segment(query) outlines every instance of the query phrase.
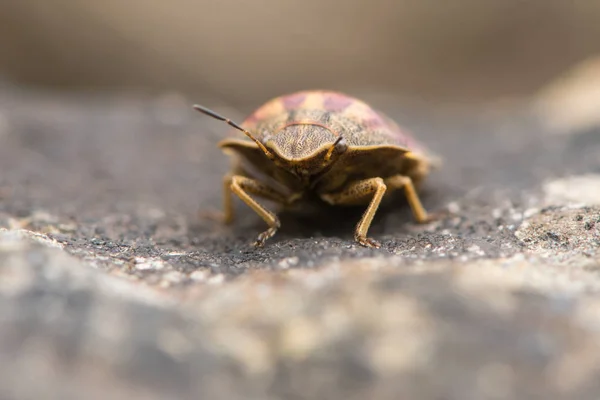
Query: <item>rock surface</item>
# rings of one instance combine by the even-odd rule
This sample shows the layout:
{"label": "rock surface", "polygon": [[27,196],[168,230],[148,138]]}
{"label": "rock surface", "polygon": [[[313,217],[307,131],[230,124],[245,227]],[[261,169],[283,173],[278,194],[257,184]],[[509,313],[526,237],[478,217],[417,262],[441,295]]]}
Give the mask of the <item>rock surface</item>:
{"label": "rock surface", "polygon": [[282,215],[282,229],[262,250],[249,245],[263,227],[260,219],[238,202],[239,218],[231,228],[200,217],[199,213],[220,207],[220,180],[228,161],[213,147],[226,128],[192,112],[188,101],[173,96],[154,99],[99,97],[86,98],[24,92],[6,88],[0,92],[0,393],[2,399],[163,399],[167,398],[254,399],[596,399],[600,389],[600,125],[550,135],[537,115],[526,107],[448,112],[412,108],[389,97],[371,100],[407,126],[446,161],[444,167],[434,173],[424,189],[423,201],[429,210],[450,210],[453,216],[424,226],[414,225],[403,199],[382,209],[369,233],[384,244],[380,250],[366,249],[352,243],[352,229],[362,210],[328,210]]}

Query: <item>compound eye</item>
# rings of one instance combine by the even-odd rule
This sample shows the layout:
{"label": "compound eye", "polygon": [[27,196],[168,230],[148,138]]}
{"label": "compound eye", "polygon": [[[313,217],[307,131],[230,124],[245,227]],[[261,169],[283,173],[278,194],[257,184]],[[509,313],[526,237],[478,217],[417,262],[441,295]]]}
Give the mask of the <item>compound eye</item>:
{"label": "compound eye", "polygon": [[344,153],[348,148],[347,142],[346,141],[344,137],[339,137],[336,141],[334,145],[337,153]]}
{"label": "compound eye", "polygon": [[264,131],[262,140],[263,145],[266,145],[268,141],[270,141],[272,139],[272,135],[271,135]]}

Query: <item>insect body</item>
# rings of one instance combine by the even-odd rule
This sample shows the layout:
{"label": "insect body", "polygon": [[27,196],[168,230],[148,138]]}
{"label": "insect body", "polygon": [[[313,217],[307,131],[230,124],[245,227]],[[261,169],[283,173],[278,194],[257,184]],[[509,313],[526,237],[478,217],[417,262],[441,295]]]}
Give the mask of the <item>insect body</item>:
{"label": "insect body", "polygon": [[224,217],[227,224],[233,220],[232,192],[236,194],[268,224],[269,228],[258,236],[255,245],[260,246],[275,234],[280,225],[278,217],[255,200],[255,195],[284,205],[291,205],[311,194],[332,205],[366,205],[366,209],[355,230],[354,239],[366,247],[380,247],[379,243],[367,236],[368,229],[382,199],[395,189],[403,189],[416,220],[422,223],[431,220],[420,201],[415,189],[430,170],[431,160],[418,143],[400,129],[396,123],[358,99],[330,91],[303,91],[273,99],[262,106],[239,125],[202,106],[193,106],[196,110],[225,122],[241,132],[237,136],[223,140],[218,144],[225,152],[238,156],[234,170],[224,177]]}

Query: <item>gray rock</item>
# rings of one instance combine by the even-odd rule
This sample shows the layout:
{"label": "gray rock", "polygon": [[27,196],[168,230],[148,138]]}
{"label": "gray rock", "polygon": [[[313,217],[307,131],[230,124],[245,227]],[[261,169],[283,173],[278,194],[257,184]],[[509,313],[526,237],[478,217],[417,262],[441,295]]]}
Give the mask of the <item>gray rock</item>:
{"label": "gray rock", "polygon": [[[198,212],[220,206],[220,176],[227,168],[226,160],[212,148],[224,127],[183,115],[166,123],[155,115],[169,114],[164,102],[69,98],[13,92],[0,94],[6,117],[0,141],[0,338],[0,397],[20,399],[181,398],[242,399],[288,398],[557,399],[595,399],[600,389],[600,278],[600,210],[593,198],[600,168],[600,129],[550,136],[529,113],[509,110],[492,115],[480,112],[447,116],[427,109],[404,116],[405,123],[446,160],[445,167],[432,176],[425,189],[424,201],[429,210],[450,209],[455,216],[423,226],[413,224],[406,206],[388,206],[378,215],[370,233],[385,244],[379,251],[354,245],[351,230],[362,210],[327,209],[323,212],[282,215],[283,230],[261,250],[249,245],[263,226],[260,220],[239,203],[239,219],[231,229],[198,217]],[[562,186],[586,195],[563,196]],[[391,114],[403,119],[395,104],[388,104]]]}

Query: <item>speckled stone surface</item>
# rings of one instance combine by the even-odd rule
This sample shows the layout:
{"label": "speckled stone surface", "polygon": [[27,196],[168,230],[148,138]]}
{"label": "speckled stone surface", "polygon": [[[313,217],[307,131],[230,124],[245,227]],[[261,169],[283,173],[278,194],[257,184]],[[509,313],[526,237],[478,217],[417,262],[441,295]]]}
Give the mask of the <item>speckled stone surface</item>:
{"label": "speckled stone surface", "polygon": [[600,388],[600,125],[552,135],[528,107],[448,111],[419,109],[385,97],[367,99],[401,122],[444,158],[445,165],[425,184],[423,200],[428,210],[451,210],[449,218],[422,226],[414,224],[402,197],[379,212],[369,234],[384,244],[380,250],[362,248],[352,242],[352,230],[362,210],[329,209],[282,214],[282,230],[262,249],[253,249],[251,242],[264,227],[262,221],[238,201],[238,221],[230,228],[204,218],[200,214],[220,207],[220,180],[229,163],[214,147],[227,128],[197,115],[188,106],[197,101],[171,96],[155,98],[62,96],[3,88],[0,92],[0,372],[0,397],[10,399],[163,399],[167,398],[256,399],[596,399]]}

